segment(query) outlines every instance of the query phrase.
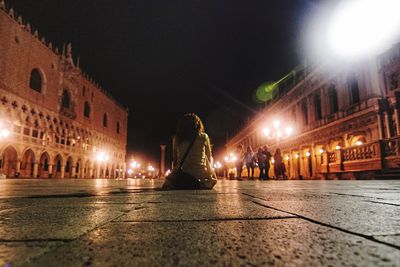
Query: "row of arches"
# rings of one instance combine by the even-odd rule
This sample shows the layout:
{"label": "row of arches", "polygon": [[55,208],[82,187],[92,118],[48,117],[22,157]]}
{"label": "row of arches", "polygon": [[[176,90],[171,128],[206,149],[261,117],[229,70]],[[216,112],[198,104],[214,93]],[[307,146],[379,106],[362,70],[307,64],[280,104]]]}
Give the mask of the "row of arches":
{"label": "row of arches", "polygon": [[100,164],[95,161],[81,158],[75,158],[72,156],[64,156],[60,154],[52,154],[46,151],[35,153],[33,149],[29,148],[24,149],[21,153],[11,144],[0,150],[0,173],[4,174],[8,178],[125,178],[125,163],[111,164]]}

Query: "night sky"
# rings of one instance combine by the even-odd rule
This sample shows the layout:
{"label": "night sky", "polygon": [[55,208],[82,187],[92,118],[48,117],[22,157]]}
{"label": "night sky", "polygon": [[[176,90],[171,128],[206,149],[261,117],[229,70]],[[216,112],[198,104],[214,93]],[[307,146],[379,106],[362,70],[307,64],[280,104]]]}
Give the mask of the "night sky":
{"label": "night sky", "polygon": [[179,117],[186,112],[195,112],[202,118],[217,152],[223,149],[226,138],[242,127],[246,120],[261,108],[262,104],[256,102],[253,96],[256,88],[263,82],[278,80],[303,60],[300,42],[301,31],[306,17],[314,7],[317,0],[232,0],[228,1],[214,0],[203,1],[197,0],[95,0],[6,0],[7,7],[11,7],[44,36],[61,48],[63,43],[72,43],[74,57],[80,57],[81,68],[106,89],[120,102],[129,107],[128,151],[158,159],[161,142],[169,144]]}

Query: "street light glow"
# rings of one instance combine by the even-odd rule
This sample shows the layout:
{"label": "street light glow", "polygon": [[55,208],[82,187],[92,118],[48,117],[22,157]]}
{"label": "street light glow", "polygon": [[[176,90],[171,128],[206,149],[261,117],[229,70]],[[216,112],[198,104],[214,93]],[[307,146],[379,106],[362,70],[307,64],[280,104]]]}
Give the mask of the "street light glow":
{"label": "street light glow", "polygon": [[0,138],[5,138],[9,137],[10,133],[11,132],[7,129],[2,129],[0,132]]}
{"label": "street light glow", "polygon": [[345,59],[352,58],[356,59],[377,54],[382,50],[393,43],[398,36],[400,27],[400,17],[398,13],[400,9],[400,0],[347,0],[341,2],[334,11],[328,26],[327,33],[327,44],[334,55]]}
{"label": "street light glow", "polygon": [[109,160],[109,158],[108,154],[103,151],[99,152],[98,152],[96,156],[96,160],[100,162],[105,162]]}
{"label": "street light glow", "polygon": [[360,146],[364,143],[362,141],[358,141],[355,143],[357,146]]}

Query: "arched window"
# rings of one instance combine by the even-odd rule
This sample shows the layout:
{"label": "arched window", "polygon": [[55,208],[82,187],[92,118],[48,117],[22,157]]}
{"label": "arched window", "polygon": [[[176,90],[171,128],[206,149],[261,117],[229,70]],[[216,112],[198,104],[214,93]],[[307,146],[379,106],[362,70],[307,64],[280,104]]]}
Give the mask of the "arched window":
{"label": "arched window", "polygon": [[116,125],[116,130],[117,134],[120,134],[120,124],[118,121]]}
{"label": "arched window", "polygon": [[41,93],[42,91],[43,82],[41,74],[39,70],[35,68],[31,71],[30,80],[30,88],[36,91]]}
{"label": "arched window", "polygon": [[86,101],[84,104],[84,115],[86,118],[90,118],[90,106],[88,102]]}
{"label": "arched window", "polygon": [[321,102],[321,98],[320,93],[316,93],[313,98],[315,113],[315,119],[317,120],[321,120],[322,118],[322,113]]}
{"label": "arched window", "polygon": [[308,101],[304,100],[301,105],[301,109],[303,114],[303,119],[304,125],[307,125],[309,122],[308,117],[308,113],[307,102]]}
{"label": "arched window", "polygon": [[328,94],[330,107],[330,114],[332,114],[337,113],[339,109],[338,108],[338,98],[337,93],[336,86],[332,84],[329,88],[328,90]]}
{"label": "arched window", "polygon": [[62,108],[69,109],[70,107],[71,101],[69,92],[66,90],[64,90],[62,95],[62,99],[61,104]]}
{"label": "arched window", "polygon": [[103,127],[107,127],[108,125],[108,117],[106,113],[103,115]]}
{"label": "arched window", "polygon": [[359,86],[358,81],[355,76],[356,75],[353,75],[349,77],[347,83],[349,89],[350,95],[350,102],[351,104],[355,104],[360,102],[359,90]]}

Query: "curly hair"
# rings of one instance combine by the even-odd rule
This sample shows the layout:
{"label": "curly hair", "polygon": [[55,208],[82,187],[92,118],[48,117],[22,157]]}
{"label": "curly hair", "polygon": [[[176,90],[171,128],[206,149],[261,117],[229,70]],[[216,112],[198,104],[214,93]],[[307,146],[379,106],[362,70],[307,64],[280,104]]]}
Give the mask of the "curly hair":
{"label": "curly hair", "polygon": [[176,136],[176,140],[179,144],[180,143],[184,141],[191,141],[197,136],[202,133],[204,133],[204,126],[201,120],[196,114],[192,113],[188,113],[188,114],[183,115],[183,117],[179,120],[177,128]]}

